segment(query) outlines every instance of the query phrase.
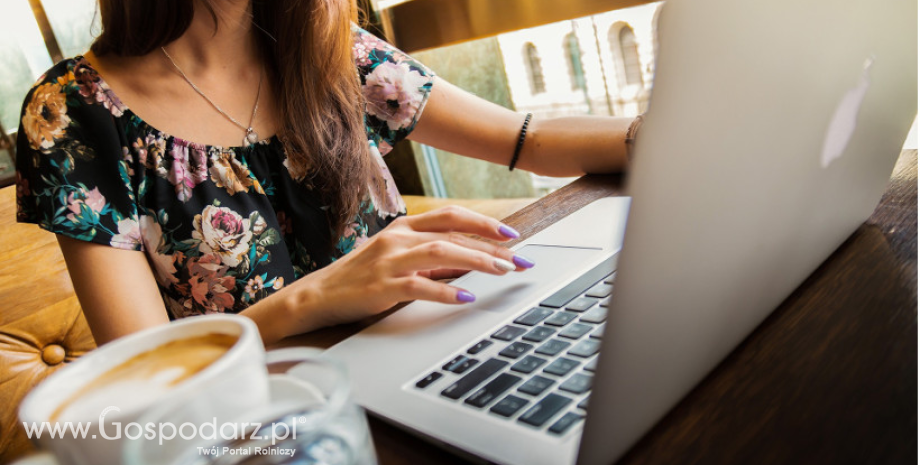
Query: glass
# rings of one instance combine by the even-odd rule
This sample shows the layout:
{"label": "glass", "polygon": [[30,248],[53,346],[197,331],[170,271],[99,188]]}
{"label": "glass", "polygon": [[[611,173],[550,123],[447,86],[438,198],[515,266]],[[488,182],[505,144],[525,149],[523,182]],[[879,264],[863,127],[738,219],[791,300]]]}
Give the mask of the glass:
{"label": "glass", "polygon": [[[377,461],[364,411],[353,402],[349,381],[343,366],[312,349],[291,348],[267,352],[272,403],[225,424],[215,420],[215,434],[211,433],[210,421],[201,424],[200,434],[192,434],[192,426],[184,428],[179,422],[190,417],[187,412],[194,407],[194,399],[183,399],[157,409],[139,421],[140,425],[160,425],[175,421],[180,433],[164,441],[165,435],[125,440],[124,462],[141,465],[251,465],[260,464],[337,465],[375,465]],[[239,425],[240,435],[231,430]],[[233,389],[231,385],[221,389]]]}

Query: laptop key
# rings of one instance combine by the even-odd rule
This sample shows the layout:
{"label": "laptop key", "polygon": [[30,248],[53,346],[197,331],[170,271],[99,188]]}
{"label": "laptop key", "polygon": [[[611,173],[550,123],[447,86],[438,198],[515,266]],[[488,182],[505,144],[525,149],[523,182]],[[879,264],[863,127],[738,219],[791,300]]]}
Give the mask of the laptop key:
{"label": "laptop key", "polygon": [[596,354],[599,350],[601,342],[595,339],[585,339],[578,343],[567,352],[570,354],[579,357],[586,358]]}
{"label": "laptop key", "polygon": [[462,374],[477,364],[480,361],[461,355],[459,355],[443,366],[442,369],[458,374]]}
{"label": "laptop key", "polygon": [[548,325],[561,327],[566,325],[578,316],[578,314],[571,312],[564,311],[560,311],[545,320],[544,323]]}
{"label": "laptop key", "polygon": [[567,305],[565,308],[572,311],[579,312],[583,312],[594,306],[600,299],[589,297],[580,297]]}
{"label": "laptop key", "polygon": [[464,373],[479,363],[477,359],[468,358],[453,366],[448,370],[456,374],[460,374]]}
{"label": "laptop key", "polygon": [[519,417],[518,421],[537,427],[541,427],[551,418],[561,410],[571,403],[571,399],[557,394],[551,393],[544,398]]}
{"label": "laptop key", "polygon": [[443,364],[442,369],[447,370],[451,366],[467,358],[463,355],[458,355],[455,357],[444,365]]}
{"label": "laptop key", "polygon": [[613,284],[616,276],[616,271],[605,278],[603,281],[604,284]]}
{"label": "laptop key", "polygon": [[435,381],[439,379],[443,376],[441,372],[433,372],[427,376],[416,383],[416,388],[423,389],[427,387]]}
{"label": "laptop key", "polygon": [[586,294],[586,296],[591,297],[602,298],[611,295],[613,289],[613,285],[603,283],[599,283],[590,289]]}
{"label": "laptop key", "polygon": [[601,323],[603,324],[598,325],[595,330],[591,332],[592,333],[588,336],[591,338],[599,339],[603,338],[603,333],[605,329],[606,325],[606,323]]}
{"label": "laptop key", "polygon": [[490,411],[506,418],[512,416],[529,403],[529,401],[513,395],[508,395],[492,407]]}
{"label": "laptop key", "polygon": [[593,326],[588,325],[580,323],[575,323],[570,326],[562,330],[559,334],[559,336],[572,339],[577,339],[579,338],[593,329]]}
{"label": "laptop key", "polygon": [[514,321],[514,323],[523,325],[534,326],[555,312],[552,308],[540,307],[535,307]]}
{"label": "laptop key", "polygon": [[532,372],[547,362],[547,360],[542,358],[533,356],[532,355],[528,355],[513,365],[511,366],[511,370],[526,374],[528,374]]}
{"label": "laptop key", "polygon": [[585,370],[591,372],[595,372],[598,362],[598,357],[595,357],[595,358],[588,362],[584,367]]}
{"label": "laptop key", "polygon": [[558,291],[539,304],[545,307],[559,308],[563,307],[575,298],[579,296],[589,288],[609,274],[610,270],[616,268],[617,254],[609,258]]}
{"label": "laptop key", "polygon": [[582,394],[590,390],[593,380],[593,376],[581,373],[577,373],[561,384],[559,389],[576,394]]}
{"label": "laptop key", "polygon": [[489,359],[445,389],[441,393],[442,396],[455,400],[459,399],[490,377],[508,365],[508,362],[496,359]]}
{"label": "laptop key", "polygon": [[544,372],[560,376],[565,376],[579,365],[578,361],[573,360],[562,357],[554,361],[543,370]]}
{"label": "laptop key", "polygon": [[584,323],[588,323],[595,324],[604,322],[607,318],[608,311],[607,308],[602,307],[598,306],[591,309],[583,314],[579,321]]}
{"label": "laptop key", "polygon": [[528,331],[526,329],[508,325],[510,326],[505,326],[490,336],[500,340],[509,341],[509,342]]}
{"label": "laptop key", "polygon": [[555,381],[538,375],[535,375],[517,389],[518,391],[535,396],[542,394],[546,389],[555,384]]}
{"label": "laptop key", "polygon": [[467,350],[467,353],[472,355],[480,352],[493,344],[493,341],[489,340],[481,340]]}
{"label": "laptop key", "polygon": [[583,416],[572,412],[567,412],[566,414],[549,427],[548,431],[553,434],[560,435],[564,434],[569,428],[583,419]]}
{"label": "laptop key", "polygon": [[555,329],[545,326],[537,326],[529,332],[522,337],[523,340],[534,342],[543,342],[555,333],[557,331]]}
{"label": "laptop key", "polygon": [[590,397],[590,396],[591,395],[587,396],[583,399],[577,405],[577,407],[583,410],[587,410],[588,405]]}
{"label": "laptop key", "polygon": [[482,388],[469,397],[464,402],[467,404],[479,408],[483,408],[493,400],[503,394],[508,390],[521,381],[520,377],[515,376],[505,373],[503,373],[488,383]]}
{"label": "laptop key", "polygon": [[525,353],[529,351],[534,347],[533,345],[521,342],[516,342],[509,345],[499,353],[499,355],[511,358],[516,359]]}
{"label": "laptop key", "polygon": [[552,339],[536,349],[535,353],[551,356],[555,356],[567,348],[571,345],[571,343],[557,339]]}
{"label": "laptop key", "polygon": [[608,308],[611,302],[612,298],[612,295],[601,300],[600,304],[598,305],[601,307]]}

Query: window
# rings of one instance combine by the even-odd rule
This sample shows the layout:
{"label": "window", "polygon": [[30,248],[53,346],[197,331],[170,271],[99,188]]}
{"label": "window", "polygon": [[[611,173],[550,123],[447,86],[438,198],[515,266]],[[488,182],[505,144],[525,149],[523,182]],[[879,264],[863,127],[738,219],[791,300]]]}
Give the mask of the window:
{"label": "window", "polygon": [[18,129],[20,108],[27,91],[39,76],[53,65],[28,2],[23,0],[4,4],[3,13],[0,17],[0,60],[4,65],[4,77],[0,81],[0,124],[7,133]]}
{"label": "window", "polygon": [[101,20],[97,13],[96,0],[41,0],[45,12],[64,58],[68,58],[85,53],[98,33],[101,29]]}
{"label": "window", "polygon": [[543,72],[539,56],[533,43],[529,42],[525,44],[523,51],[526,69],[528,73],[531,87],[531,93],[536,94],[545,93],[546,90]]}
{"label": "window", "polygon": [[608,38],[610,42],[611,51],[617,63],[619,82],[625,85],[643,85],[643,80],[636,39],[633,29],[628,24],[620,23],[612,25]]}
{"label": "window", "polygon": [[582,53],[577,38],[574,33],[569,33],[564,40],[564,48],[566,53],[568,69],[573,91],[580,90],[584,90],[586,86],[584,70],[582,63]]}

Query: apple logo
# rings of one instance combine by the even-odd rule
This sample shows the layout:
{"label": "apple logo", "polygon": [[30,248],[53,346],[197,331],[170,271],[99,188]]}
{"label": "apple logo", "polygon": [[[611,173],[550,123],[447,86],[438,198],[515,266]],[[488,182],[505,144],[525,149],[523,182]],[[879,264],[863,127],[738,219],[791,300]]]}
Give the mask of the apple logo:
{"label": "apple logo", "polygon": [[874,62],[874,57],[870,57],[865,62],[859,83],[845,94],[839,103],[828,127],[821,156],[821,163],[823,168],[827,168],[833,161],[840,157],[848,144],[856,126],[858,112],[870,84],[869,77],[869,71]]}

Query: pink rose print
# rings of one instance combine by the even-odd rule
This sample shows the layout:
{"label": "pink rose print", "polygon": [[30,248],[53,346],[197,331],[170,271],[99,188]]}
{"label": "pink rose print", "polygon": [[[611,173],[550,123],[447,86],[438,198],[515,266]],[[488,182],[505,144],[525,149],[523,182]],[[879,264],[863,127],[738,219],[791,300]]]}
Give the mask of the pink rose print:
{"label": "pink rose print", "polygon": [[209,206],[205,207],[202,213],[195,216],[193,222],[194,230],[192,234],[193,238],[200,240],[199,251],[204,254],[215,254],[223,264],[234,267],[240,264],[244,255],[248,252],[253,235],[250,229],[250,220],[242,218],[239,214],[225,207]]}
{"label": "pink rose print", "polygon": [[126,218],[117,223],[118,233],[111,238],[110,245],[117,248],[129,250],[134,250],[136,246],[144,243],[138,222],[130,218]]}
{"label": "pink rose print", "polygon": [[206,163],[206,154],[203,146],[186,142],[176,138],[171,151],[173,162],[167,178],[175,187],[180,201],[185,202],[191,198],[192,189],[200,183],[207,179],[208,175]]}
{"label": "pink rose print", "polygon": [[74,80],[77,84],[79,88],[79,93],[84,99],[86,103],[90,104],[97,103],[102,104],[104,108],[108,109],[113,116],[117,117],[121,117],[126,108],[104,81],[103,82],[95,69],[82,64],[75,67],[73,74]]}
{"label": "pink rose print", "polygon": [[139,228],[142,234],[142,240],[149,260],[154,268],[156,281],[162,286],[167,287],[172,284],[176,284],[178,280],[175,275],[177,271],[175,264],[175,257],[173,255],[160,253],[160,251],[165,245],[161,226],[157,220],[150,216],[145,215],[140,217],[139,222]]}
{"label": "pink rose print", "polygon": [[428,83],[429,79],[415,70],[411,70],[408,64],[385,62],[377,66],[366,78],[366,84],[361,87],[367,102],[367,113],[387,122],[387,126],[392,130],[397,130],[410,126],[419,109],[424,94],[418,90]]}
{"label": "pink rose print", "polygon": [[80,222],[79,218],[83,211],[83,206],[87,207],[98,215],[106,205],[106,200],[96,187],[88,192],[83,191],[82,198],[78,198],[74,195],[78,192],[73,192],[67,196],[68,204],[68,209],[70,212],[66,216],[71,222]]}

